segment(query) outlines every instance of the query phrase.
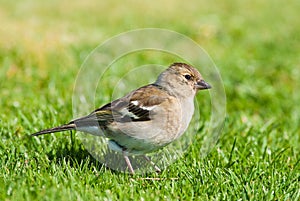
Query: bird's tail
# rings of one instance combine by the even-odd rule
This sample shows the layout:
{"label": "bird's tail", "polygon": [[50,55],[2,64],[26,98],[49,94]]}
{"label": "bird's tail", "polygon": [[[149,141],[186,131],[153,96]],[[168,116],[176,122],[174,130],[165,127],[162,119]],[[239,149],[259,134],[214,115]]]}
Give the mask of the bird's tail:
{"label": "bird's tail", "polygon": [[47,129],[31,134],[32,136],[36,136],[46,134],[58,132],[70,130],[75,130],[76,128],[75,124],[72,121],[71,123],[56,127]]}

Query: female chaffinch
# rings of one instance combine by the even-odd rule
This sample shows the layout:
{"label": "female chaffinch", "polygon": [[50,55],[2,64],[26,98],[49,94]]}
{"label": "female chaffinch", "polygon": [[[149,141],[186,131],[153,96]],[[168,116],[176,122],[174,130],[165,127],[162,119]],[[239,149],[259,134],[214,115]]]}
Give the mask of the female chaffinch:
{"label": "female chaffinch", "polygon": [[144,154],[155,151],[169,144],[181,136],[187,128],[190,122],[194,112],[194,98],[197,91],[212,88],[209,84],[204,81],[200,73],[193,67],[184,63],[175,63],[160,74],[155,82],[137,89],[131,92],[123,97],[113,101],[94,111],[89,115],[73,120],[67,124],[37,132],[31,135],[35,136],[69,130],[75,130],[109,138],[108,147],[113,150],[122,153],[129,170],[133,175],[134,171],[128,156],[132,154],[137,155],[144,155],[145,159],[155,166],[156,171],[161,170]]}

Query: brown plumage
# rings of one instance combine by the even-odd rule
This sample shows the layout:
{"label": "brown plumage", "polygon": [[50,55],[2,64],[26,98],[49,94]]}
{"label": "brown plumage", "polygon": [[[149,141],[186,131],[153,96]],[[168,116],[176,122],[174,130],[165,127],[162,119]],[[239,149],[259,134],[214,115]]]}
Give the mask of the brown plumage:
{"label": "brown plumage", "polygon": [[109,146],[112,149],[123,153],[126,162],[131,173],[134,172],[127,155],[134,154],[145,154],[154,151],[163,147],[170,143],[182,135],[188,126],[194,111],[194,97],[198,90],[209,89],[210,85],[203,80],[201,74],[194,68],[189,65],[182,63],[175,63],[160,74],[156,82],[133,91],[123,97],[105,105],[86,116],[76,119],[65,125],[40,131],[31,135],[36,136],[51,133],[70,130],[76,130],[106,137],[110,139]]}

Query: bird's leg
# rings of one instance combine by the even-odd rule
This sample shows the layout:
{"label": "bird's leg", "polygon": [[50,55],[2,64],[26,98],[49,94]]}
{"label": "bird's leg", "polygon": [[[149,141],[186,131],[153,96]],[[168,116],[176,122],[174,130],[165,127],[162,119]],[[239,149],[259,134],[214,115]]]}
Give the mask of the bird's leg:
{"label": "bird's leg", "polygon": [[152,165],[153,165],[157,173],[160,173],[161,171],[159,167],[158,166],[157,167],[155,163],[151,161],[151,160],[148,156],[144,155],[142,156]]}
{"label": "bird's leg", "polygon": [[124,150],[122,151],[123,155],[124,158],[128,168],[131,174],[134,174],[134,171],[130,162],[129,158],[126,154]]}

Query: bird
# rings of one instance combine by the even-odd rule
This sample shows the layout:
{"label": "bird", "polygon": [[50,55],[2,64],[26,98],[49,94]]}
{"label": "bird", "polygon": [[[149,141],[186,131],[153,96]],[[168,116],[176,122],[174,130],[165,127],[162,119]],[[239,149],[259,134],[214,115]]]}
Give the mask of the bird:
{"label": "bird", "polygon": [[64,131],[74,130],[108,138],[108,148],[117,152],[122,153],[128,169],[131,174],[135,173],[128,156],[133,155],[141,155],[154,166],[157,172],[161,171],[150,159],[146,154],[157,151],[171,143],[182,135],[188,127],[194,112],[194,99],[198,91],[203,90],[210,89],[211,85],[206,82],[198,70],[189,64],[176,62],[172,64],[168,67],[160,74],[155,82],[139,88],[130,92],[126,95],[107,104],[95,110],[87,115],[73,120],[66,124],[56,127],[47,129],[31,134],[32,136],[36,136]]}

